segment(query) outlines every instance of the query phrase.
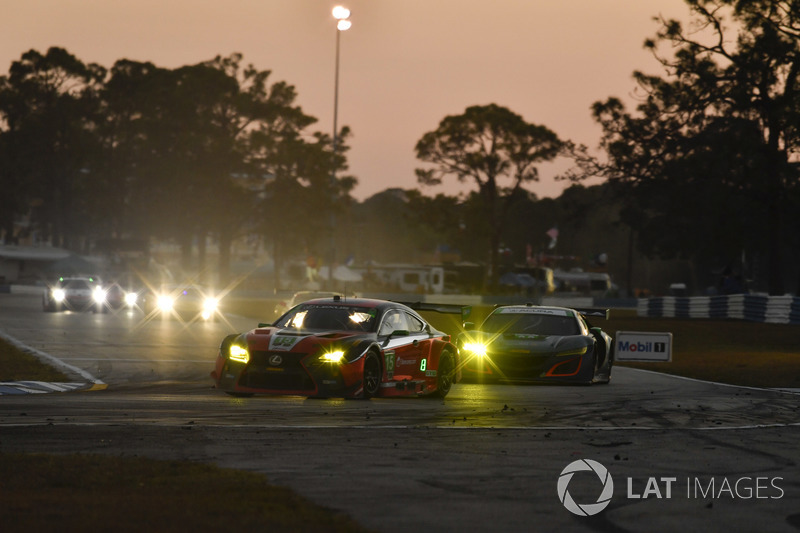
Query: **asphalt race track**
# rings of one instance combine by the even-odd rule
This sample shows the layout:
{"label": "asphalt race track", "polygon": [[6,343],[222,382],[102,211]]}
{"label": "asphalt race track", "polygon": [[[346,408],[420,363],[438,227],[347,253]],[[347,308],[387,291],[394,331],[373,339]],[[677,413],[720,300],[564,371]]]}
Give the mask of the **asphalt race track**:
{"label": "asphalt race track", "polygon": [[521,386],[456,384],[445,401],[428,399],[323,400],[294,397],[233,398],[213,389],[209,377],[218,344],[225,333],[252,328],[254,321],[231,316],[215,323],[186,324],[176,320],[145,321],[142,313],[43,313],[36,295],[0,294],[0,333],[74,367],[78,391],[0,395],[0,451],[99,453],[197,461],[264,473],[273,484],[289,486],[319,504],[344,511],[366,526],[382,532],[418,531],[425,527],[443,531],[702,531],[800,531],[800,394],[720,385],[616,367],[610,385],[582,386]]}

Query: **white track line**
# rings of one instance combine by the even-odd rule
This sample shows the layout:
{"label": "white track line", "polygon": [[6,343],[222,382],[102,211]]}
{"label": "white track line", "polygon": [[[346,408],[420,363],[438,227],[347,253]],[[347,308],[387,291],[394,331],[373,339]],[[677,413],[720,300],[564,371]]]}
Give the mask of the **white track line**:
{"label": "white track line", "polygon": [[13,345],[21,350],[31,353],[41,359],[46,361],[60,369],[68,371],[79,375],[94,384],[99,385],[105,385],[104,382],[96,378],[84,370],[80,368],[68,364],[58,358],[29,346],[0,330],[0,338]]}

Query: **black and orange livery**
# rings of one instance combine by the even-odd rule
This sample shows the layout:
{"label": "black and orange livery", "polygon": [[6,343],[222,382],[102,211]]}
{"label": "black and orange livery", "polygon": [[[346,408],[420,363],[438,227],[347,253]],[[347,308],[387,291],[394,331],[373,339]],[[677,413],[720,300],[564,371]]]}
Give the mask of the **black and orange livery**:
{"label": "black and orange livery", "polygon": [[304,302],[291,309],[272,324],[263,324],[251,331],[226,337],[221,344],[212,377],[217,388],[236,396],[249,396],[255,394],[361,398],[405,396],[447,395],[453,383],[460,378],[458,352],[449,335],[436,330],[409,306],[402,303],[371,299],[345,299],[337,296]]}
{"label": "black and orange livery", "polygon": [[479,381],[609,383],[614,360],[612,338],[600,328],[591,326],[587,320],[589,316],[607,317],[609,311],[600,309],[579,310],[566,308],[529,305],[498,306],[476,330],[472,323],[465,323],[465,331],[458,336],[457,343],[461,356],[464,377]]}

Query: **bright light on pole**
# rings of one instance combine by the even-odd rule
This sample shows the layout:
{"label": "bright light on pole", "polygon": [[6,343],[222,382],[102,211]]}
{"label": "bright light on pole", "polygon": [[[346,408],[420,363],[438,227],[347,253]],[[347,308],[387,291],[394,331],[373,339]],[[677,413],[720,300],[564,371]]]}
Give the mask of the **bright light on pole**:
{"label": "bright light on pole", "polygon": [[[335,160],[337,151],[338,139],[338,107],[340,36],[341,32],[348,30],[352,24],[349,18],[351,13],[349,9],[340,5],[333,8],[332,13],[333,17],[337,20],[336,43],[335,70],[334,107],[332,147],[332,151],[334,159],[331,171],[331,184],[334,188],[336,181],[336,177]],[[331,216],[331,245],[330,258],[328,270],[328,284],[332,282],[332,275],[335,258],[335,216],[332,211]]]}
{"label": "bright light on pole", "polygon": [[339,65],[340,33],[349,29],[352,24],[349,19],[351,12],[345,7],[340,5],[333,8],[332,13],[333,17],[337,20],[336,47],[335,70],[334,112],[333,129],[333,151],[335,156],[337,146],[338,110]]}
{"label": "bright light on pole", "polygon": [[333,8],[332,13],[333,17],[338,20],[342,20],[350,18],[350,10],[343,6],[339,5]]}

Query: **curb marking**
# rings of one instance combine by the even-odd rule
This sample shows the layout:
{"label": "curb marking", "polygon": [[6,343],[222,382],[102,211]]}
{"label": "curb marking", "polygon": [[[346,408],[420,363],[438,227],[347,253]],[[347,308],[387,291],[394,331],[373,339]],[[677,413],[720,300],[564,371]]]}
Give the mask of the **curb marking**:
{"label": "curb marking", "polygon": [[31,381],[15,381],[11,382],[0,382],[0,396],[6,395],[37,394],[57,392],[67,392],[79,390],[86,390],[90,391],[97,390],[105,390],[108,385],[95,383],[90,384],[84,383],[75,383]]}

